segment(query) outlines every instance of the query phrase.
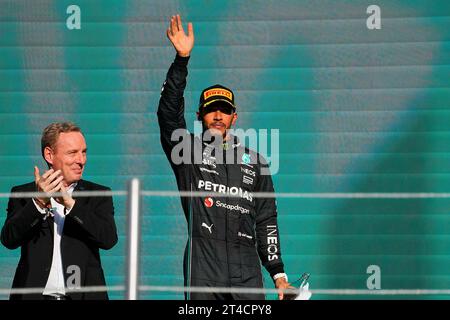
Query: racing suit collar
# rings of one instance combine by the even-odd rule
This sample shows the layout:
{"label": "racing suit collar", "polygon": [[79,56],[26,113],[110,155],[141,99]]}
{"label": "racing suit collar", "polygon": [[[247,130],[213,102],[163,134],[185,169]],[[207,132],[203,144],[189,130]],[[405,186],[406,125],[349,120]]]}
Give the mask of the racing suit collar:
{"label": "racing suit collar", "polygon": [[[238,147],[241,145],[238,137],[234,135],[230,134],[229,134],[225,140],[224,142],[223,140],[222,146],[224,150],[227,150],[231,148],[233,149]],[[209,142],[203,141],[203,144],[206,148],[206,146],[210,146],[212,147],[218,142],[214,140],[213,142]]]}

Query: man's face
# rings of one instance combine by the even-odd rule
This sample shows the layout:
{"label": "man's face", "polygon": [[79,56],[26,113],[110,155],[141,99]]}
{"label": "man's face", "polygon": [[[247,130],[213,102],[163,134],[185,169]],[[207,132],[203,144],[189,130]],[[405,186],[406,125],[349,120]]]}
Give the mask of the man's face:
{"label": "man's face", "polygon": [[233,112],[230,114],[225,113],[220,108],[215,110],[204,114],[203,119],[203,124],[206,130],[209,130],[210,135],[219,135],[225,138],[227,133],[227,130],[231,128],[232,125],[234,125],[237,119],[237,114]]}
{"label": "man's face", "polygon": [[64,180],[65,187],[81,179],[87,159],[86,157],[87,149],[85,140],[83,136],[80,132],[68,132],[66,133],[60,133],[57,142],[53,148],[48,147],[44,150],[44,154],[47,161],[55,171],[57,170],[61,170]]}

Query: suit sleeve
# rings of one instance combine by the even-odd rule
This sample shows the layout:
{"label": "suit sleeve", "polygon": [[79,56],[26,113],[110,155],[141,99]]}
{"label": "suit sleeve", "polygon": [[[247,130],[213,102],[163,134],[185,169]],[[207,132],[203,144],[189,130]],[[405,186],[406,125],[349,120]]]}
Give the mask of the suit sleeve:
{"label": "suit sleeve", "polygon": [[[87,201],[83,201],[82,198],[76,200],[74,205],[69,214],[67,214],[66,219],[72,219],[83,231],[88,240],[96,244],[99,248],[107,250],[112,248],[117,243],[118,239],[116,225],[114,219],[114,210],[112,197],[94,197]],[[110,191],[110,188],[104,189]]]}
{"label": "suit sleeve", "polygon": [[162,147],[167,157],[173,166],[171,155],[172,150],[178,142],[171,139],[173,132],[178,129],[185,129],[184,133],[186,134],[186,124],[184,116],[184,98],[183,96],[186,85],[186,79],[188,74],[187,65],[190,57],[181,57],[177,55],[168,72],[165,81],[161,90],[161,95],[157,113],[161,136],[161,141]]}
{"label": "suit sleeve", "polygon": [[[22,245],[28,238],[29,234],[35,226],[39,223],[42,218],[42,214],[37,209],[31,198],[29,199],[10,198],[8,202],[7,211],[7,217],[1,231],[1,241],[3,245],[9,249],[15,249]],[[19,191],[15,187],[11,189],[11,193],[17,192]]]}
{"label": "suit sleeve", "polygon": [[[277,217],[277,211],[275,197],[269,198],[255,198],[256,220],[256,233],[258,253],[262,264],[272,277],[278,273],[284,273],[284,265],[281,258],[281,250],[279,232]],[[270,175],[263,175],[259,174],[255,192],[274,192],[272,179]],[[268,167],[265,161],[260,165],[263,167]]]}

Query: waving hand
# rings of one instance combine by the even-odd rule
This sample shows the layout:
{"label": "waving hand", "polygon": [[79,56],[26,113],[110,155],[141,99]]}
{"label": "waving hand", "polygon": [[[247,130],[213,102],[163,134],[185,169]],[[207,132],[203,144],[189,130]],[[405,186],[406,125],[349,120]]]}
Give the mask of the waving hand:
{"label": "waving hand", "polygon": [[188,33],[186,34],[183,28],[181,19],[180,15],[176,15],[171,17],[170,23],[169,27],[166,32],[169,39],[173,45],[179,56],[185,57],[189,56],[193,48],[194,44],[194,34],[193,27],[192,23],[188,23]]}

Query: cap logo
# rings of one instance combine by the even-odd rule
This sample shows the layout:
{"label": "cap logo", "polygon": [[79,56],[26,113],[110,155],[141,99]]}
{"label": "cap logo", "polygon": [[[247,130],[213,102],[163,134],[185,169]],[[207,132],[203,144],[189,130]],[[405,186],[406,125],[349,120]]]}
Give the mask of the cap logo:
{"label": "cap logo", "polygon": [[211,96],[222,96],[227,98],[230,100],[232,100],[232,93],[229,91],[225,89],[217,88],[213,89],[210,89],[204,92],[204,100],[208,99]]}

